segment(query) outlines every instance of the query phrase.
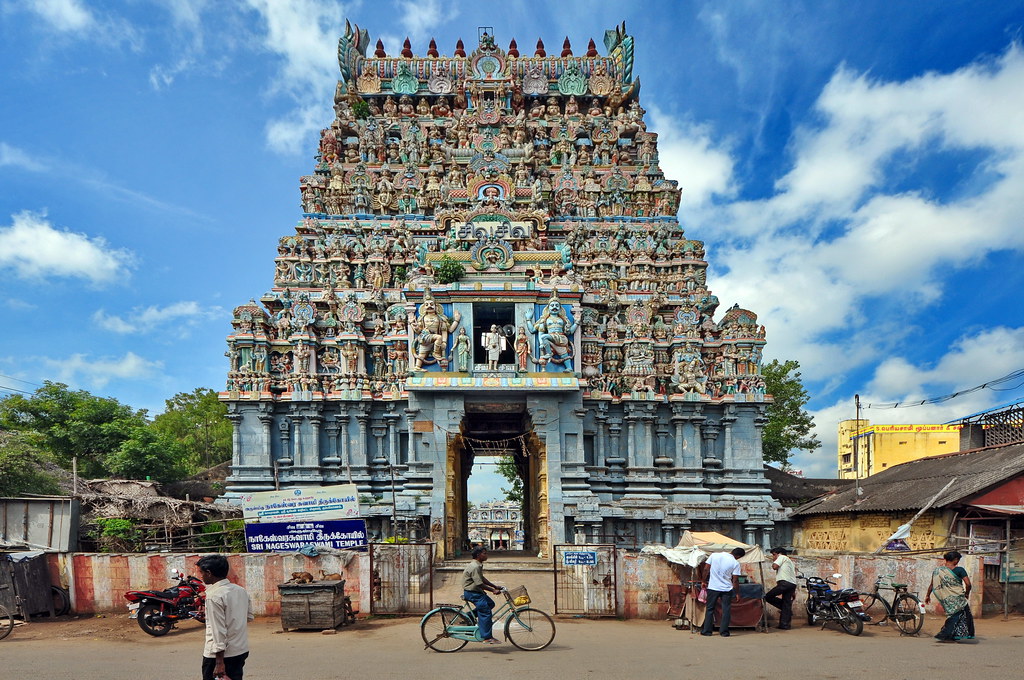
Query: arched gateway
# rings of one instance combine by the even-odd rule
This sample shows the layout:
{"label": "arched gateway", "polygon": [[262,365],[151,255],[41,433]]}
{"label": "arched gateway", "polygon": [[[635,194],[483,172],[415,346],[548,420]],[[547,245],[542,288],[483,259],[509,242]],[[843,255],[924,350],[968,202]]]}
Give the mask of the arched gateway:
{"label": "arched gateway", "polygon": [[510,455],[524,480],[523,549],[546,555],[554,542],[612,542],[626,546],[675,541],[684,529],[713,529],[765,544],[777,511],[763,474],[760,433],[768,399],[759,368],[765,333],[753,313],[735,306],[715,319],[719,302],[707,286],[703,242],[686,238],[676,218],[680,189],[659,168],[657,134],[647,130],[632,69],[633,39],[622,26],[606,33],[604,57],[591,42],[584,56],[575,57],[567,41],[560,58],[501,49],[487,29],[470,55],[458,45],[454,56],[387,56],[381,45],[367,57],[368,33],[348,27],[338,46],[341,77],[335,95],[336,118],[321,133],[314,171],[300,179],[303,215],[293,234],[280,238],[272,290],[234,310],[227,391],[221,394],[235,428],[230,493],[352,481],[358,486],[371,533],[381,537],[404,531],[435,538],[446,554],[459,554],[468,543],[466,479],[476,457]]}

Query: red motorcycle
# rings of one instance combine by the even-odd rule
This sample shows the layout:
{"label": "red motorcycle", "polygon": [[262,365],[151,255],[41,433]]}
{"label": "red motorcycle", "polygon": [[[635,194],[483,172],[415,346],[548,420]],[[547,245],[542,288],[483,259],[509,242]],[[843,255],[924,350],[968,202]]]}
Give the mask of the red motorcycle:
{"label": "red motorcycle", "polygon": [[177,584],[165,590],[159,591],[130,591],[125,593],[131,618],[135,618],[143,631],[152,636],[161,636],[167,634],[179,620],[192,619],[205,624],[205,585],[198,577],[184,574],[174,569],[171,576],[177,580]]}

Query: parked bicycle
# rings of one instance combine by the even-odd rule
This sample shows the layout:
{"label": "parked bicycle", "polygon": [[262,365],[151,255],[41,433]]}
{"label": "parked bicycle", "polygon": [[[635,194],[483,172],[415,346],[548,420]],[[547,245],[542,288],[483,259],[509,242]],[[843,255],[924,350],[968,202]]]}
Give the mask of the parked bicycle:
{"label": "parked bicycle", "polygon": [[[908,584],[891,582],[895,575],[891,574],[876,578],[873,592],[861,592],[861,599],[866,613],[877,603],[881,604],[886,614],[875,623],[884,626],[888,621],[892,620],[904,635],[915,635],[921,630],[924,620],[924,607],[920,601],[915,595],[908,592]],[[892,601],[886,600],[881,591],[888,590],[894,591]]]}
{"label": "parked bicycle", "polygon": [[[6,607],[0,604],[0,640],[2,640],[10,634],[14,627],[14,621],[12,613],[8,611]],[[10,585],[0,585],[0,591],[9,589]]]}
{"label": "parked bicycle", "polygon": [[[529,607],[530,598],[525,587],[501,590],[505,600],[493,613],[493,620],[496,624],[504,618],[504,638],[523,651],[538,651],[547,647],[555,637],[555,623],[548,614],[538,609]],[[425,615],[421,621],[421,635],[426,647],[442,653],[448,653],[460,650],[469,642],[484,642],[479,634],[475,609],[463,597],[463,604],[440,604]]]}

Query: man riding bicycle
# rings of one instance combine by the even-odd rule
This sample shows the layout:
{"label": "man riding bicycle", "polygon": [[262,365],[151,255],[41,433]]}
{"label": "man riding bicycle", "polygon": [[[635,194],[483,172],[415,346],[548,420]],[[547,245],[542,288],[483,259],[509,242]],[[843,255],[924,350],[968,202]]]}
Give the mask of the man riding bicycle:
{"label": "man riding bicycle", "polygon": [[495,603],[485,592],[499,593],[502,589],[483,577],[483,564],[488,558],[486,547],[478,546],[471,551],[472,560],[463,573],[463,582],[464,598],[475,606],[478,620],[479,635],[483,642],[489,644],[500,644],[492,635],[492,611]]}

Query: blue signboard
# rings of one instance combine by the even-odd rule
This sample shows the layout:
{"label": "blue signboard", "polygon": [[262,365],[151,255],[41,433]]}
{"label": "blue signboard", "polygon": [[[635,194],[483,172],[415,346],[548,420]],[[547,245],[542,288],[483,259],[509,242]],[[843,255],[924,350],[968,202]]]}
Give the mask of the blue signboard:
{"label": "blue signboard", "polygon": [[365,549],[367,538],[365,520],[329,520],[283,523],[273,522],[245,524],[245,530],[248,552],[293,552],[310,545],[335,549]]}
{"label": "blue signboard", "polygon": [[563,553],[563,564],[567,566],[592,566],[597,564],[597,553],[594,551],[569,551]]}

